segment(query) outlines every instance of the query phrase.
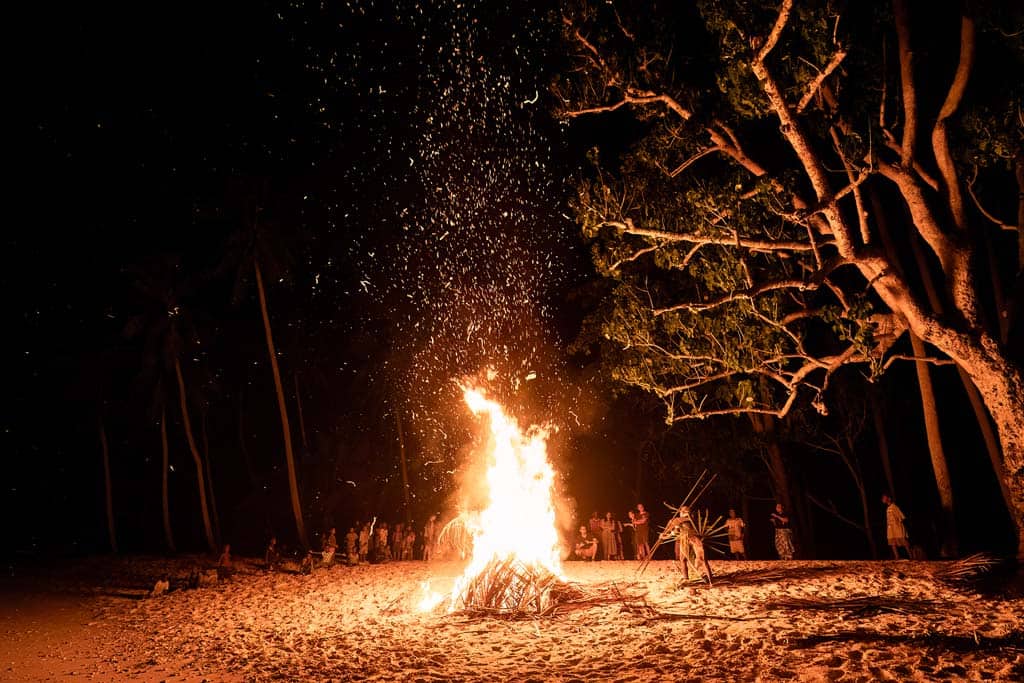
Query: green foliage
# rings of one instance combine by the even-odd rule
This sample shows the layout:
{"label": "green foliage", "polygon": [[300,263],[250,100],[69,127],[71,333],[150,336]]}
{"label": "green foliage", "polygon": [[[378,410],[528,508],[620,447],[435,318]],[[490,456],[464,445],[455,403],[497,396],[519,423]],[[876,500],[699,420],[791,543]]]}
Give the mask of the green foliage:
{"label": "green foliage", "polygon": [[[613,379],[655,394],[665,402],[669,420],[748,411],[778,413],[789,408],[798,392],[809,393],[818,409],[831,375],[846,363],[862,363],[873,376],[884,369],[884,356],[902,330],[844,246],[843,259],[833,239],[837,219],[816,211],[829,204],[856,233],[845,240],[869,240],[860,252],[878,254],[876,228],[849,187],[836,200],[811,185],[807,157],[815,158],[834,193],[849,184],[871,188],[880,159],[897,163],[903,100],[896,35],[890,3],[858,3],[824,0],[797,3],[764,64],[774,90],[759,80],[753,67],[779,17],[780,0],[697,0],[693,3],[581,2],[564,13],[565,38],[574,62],[554,86],[565,116],[591,115],[610,108],[637,116],[636,139],[617,141],[614,157],[594,148],[573,205],[598,273],[615,284],[599,309],[588,318],[575,348],[598,350]],[[1006,179],[993,176],[1010,168],[1024,143],[1021,74],[1024,70],[1023,9],[974,7],[979,37],[978,62],[966,101],[947,129],[960,166],[979,168],[976,190],[987,200],[988,187],[1006,188]],[[959,54],[959,9],[943,6],[927,13],[915,4],[911,16],[920,123],[935,118],[953,77]],[[893,225],[906,219],[898,201],[882,207]],[[1012,215],[1014,204],[993,205],[998,215]],[[798,120],[800,143],[795,143],[788,117]],[[784,111],[767,95],[778,91],[786,103]],[[917,150],[928,149],[929,134],[921,133]]]}

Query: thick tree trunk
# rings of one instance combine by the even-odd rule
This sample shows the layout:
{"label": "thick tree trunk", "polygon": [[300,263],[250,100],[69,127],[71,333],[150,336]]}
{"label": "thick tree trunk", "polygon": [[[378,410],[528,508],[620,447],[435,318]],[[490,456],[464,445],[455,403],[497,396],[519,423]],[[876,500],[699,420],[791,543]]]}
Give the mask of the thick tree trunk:
{"label": "thick tree trunk", "polygon": [[[769,472],[772,479],[773,488],[779,502],[795,521],[801,521],[796,519],[798,512],[794,507],[790,484],[785,465],[781,446],[778,439],[773,418],[762,414],[749,413],[755,432],[764,437]],[[798,552],[803,553],[807,552],[805,535],[807,530],[804,525],[793,523],[794,533],[801,541],[802,548],[798,548]]]}
{"label": "thick tree trunk", "polygon": [[1015,523],[1018,535],[1018,559],[1024,560],[1024,379],[1019,368],[1004,357],[991,337],[983,334],[980,343],[974,344],[960,336],[950,340],[946,348],[940,347],[968,373],[996,426],[1002,453],[1002,470],[1006,489],[1010,498],[1010,512]]}
{"label": "thick tree trunk", "polygon": [[[957,545],[952,488],[948,470],[948,465],[942,443],[935,397],[928,363],[922,360],[915,362],[919,391],[929,453],[942,511],[941,530],[941,555],[955,557]],[[876,192],[870,191],[870,197],[879,234],[890,262],[894,264],[896,269],[902,272],[885,211]],[[941,311],[942,303],[934,286],[920,245],[915,235],[910,235],[910,243],[932,309],[937,312]],[[917,334],[912,331],[909,334],[915,358],[927,358],[925,345]]]}
{"label": "thick tree trunk", "polygon": [[104,476],[105,505],[108,536],[109,542],[112,552],[117,553],[118,549],[115,527],[115,522],[112,499],[112,488],[109,455],[109,448],[106,433],[105,426],[101,418],[99,422],[99,432],[101,447]]}
{"label": "thick tree trunk", "polygon": [[169,510],[168,474],[169,470],[169,453],[166,424],[166,407],[161,407],[160,429],[162,464],[161,491],[162,497],[162,511],[165,540],[168,550],[172,553],[176,552]]}
{"label": "thick tree trunk", "polygon": [[218,549],[213,533],[208,506],[203,462],[194,439],[188,410],[185,386],[179,360],[175,358],[175,370],[179,392],[180,407],[188,446],[193,459],[197,475],[200,504],[205,536],[210,552],[216,553]]}
{"label": "thick tree trunk", "polygon": [[[1024,276],[1024,148],[1017,152],[1015,159],[1015,177],[1018,188],[1017,222],[1016,227],[1018,248],[1017,267],[1017,272],[1018,279]],[[1020,307],[1020,302],[1016,300],[1007,313],[1009,320],[1008,325],[1013,329],[1014,314]]]}
{"label": "thick tree trunk", "polygon": [[300,501],[294,456],[292,446],[291,435],[284,394],[274,346],[261,270],[258,259],[253,260],[259,299],[263,320],[266,340],[277,397],[282,429],[290,496],[299,539],[305,550],[310,547],[307,535]]}
{"label": "thick tree trunk", "polygon": [[[942,541],[941,553],[943,557],[955,557],[957,553],[957,542],[955,526],[953,492],[946,458],[942,444],[939,420],[934,392],[929,369],[929,364],[923,361],[918,361],[914,363],[917,374],[921,400],[921,404],[931,462],[942,511],[941,519]],[[927,357],[926,346],[912,331],[910,337],[915,357],[922,358]]]}
{"label": "thick tree trunk", "polygon": [[[958,364],[957,371],[972,407],[976,421],[982,436],[991,465],[999,483],[1004,502],[1009,511],[1012,507],[1012,498],[1007,487],[1007,480],[1002,461],[1002,456],[996,434],[982,400],[966,371]],[[924,252],[919,240],[912,238],[910,242],[919,273],[928,299],[933,311],[942,315],[946,309],[936,286]],[[997,277],[997,273],[993,273],[993,278]]]}

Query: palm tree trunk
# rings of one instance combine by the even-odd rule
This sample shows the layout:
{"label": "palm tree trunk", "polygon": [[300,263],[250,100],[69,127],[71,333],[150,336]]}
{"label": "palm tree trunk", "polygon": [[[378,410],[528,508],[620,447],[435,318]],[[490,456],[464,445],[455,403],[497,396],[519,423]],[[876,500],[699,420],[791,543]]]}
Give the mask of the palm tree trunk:
{"label": "palm tree trunk", "polygon": [[411,518],[410,493],[408,480],[404,438],[400,411],[397,402],[395,402],[394,409],[397,431],[403,488],[405,520],[407,524]]}
{"label": "palm tree trunk", "polygon": [[218,548],[221,548],[222,540],[218,509],[215,496],[212,472],[211,457],[209,446],[207,431],[207,411],[205,407],[201,411],[201,437],[203,448],[204,463],[214,535]]}
{"label": "palm tree trunk", "polygon": [[207,501],[203,461],[194,440],[187,404],[185,385],[179,359],[175,357],[174,361],[184,428],[188,445],[196,468],[201,511],[205,535],[209,550],[214,554],[218,550],[213,533]]}
{"label": "palm tree trunk", "polygon": [[118,549],[117,540],[115,530],[115,523],[112,500],[112,489],[109,456],[109,450],[105,427],[102,418],[100,418],[99,425],[99,432],[101,445],[104,474],[105,498],[105,502],[108,536],[109,541],[112,552],[117,553]]}
{"label": "palm tree trunk", "polygon": [[160,432],[162,453],[162,503],[163,523],[166,543],[170,552],[176,552],[176,548],[173,536],[169,510],[168,474],[169,470],[169,453],[167,437],[166,420],[166,408],[161,406]]}
{"label": "palm tree trunk", "polygon": [[290,430],[283,389],[274,346],[261,270],[258,259],[253,258],[258,293],[264,325],[265,335],[278,401],[278,405],[281,419],[290,495],[299,539],[305,549],[309,548],[300,501]]}
{"label": "palm tree trunk", "polygon": [[304,418],[304,414],[301,396],[299,381],[297,371],[293,375],[297,407],[297,411],[299,422],[300,438],[304,449],[307,454],[309,453],[309,448]]}

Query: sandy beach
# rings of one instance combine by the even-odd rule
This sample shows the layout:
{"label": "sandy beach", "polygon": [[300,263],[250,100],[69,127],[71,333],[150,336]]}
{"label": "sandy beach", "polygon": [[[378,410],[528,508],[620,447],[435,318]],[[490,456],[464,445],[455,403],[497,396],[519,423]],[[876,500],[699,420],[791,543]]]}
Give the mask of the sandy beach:
{"label": "sandy beach", "polygon": [[[941,563],[891,562],[714,562],[715,586],[683,581],[673,562],[653,562],[640,577],[633,562],[566,563],[566,577],[586,585],[615,583],[626,596],[645,596],[536,619],[472,618],[416,611],[424,580],[435,590],[446,591],[462,569],[458,563],[409,562],[316,569],[312,575],[264,572],[256,561],[242,561],[234,576],[212,586],[147,597],[150,579],[165,573],[175,586],[201,558],[98,559],[5,578],[0,624],[0,681],[102,680],[113,681],[496,681],[725,681],[1021,680],[1024,674],[1024,599],[979,594],[933,578]],[[903,606],[897,609],[847,608],[814,609],[815,602],[880,599]]]}

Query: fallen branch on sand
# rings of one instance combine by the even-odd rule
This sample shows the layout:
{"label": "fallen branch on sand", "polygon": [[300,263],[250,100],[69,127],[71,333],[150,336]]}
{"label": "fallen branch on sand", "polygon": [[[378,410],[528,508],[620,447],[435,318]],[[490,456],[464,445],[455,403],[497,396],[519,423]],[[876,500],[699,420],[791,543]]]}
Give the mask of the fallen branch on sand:
{"label": "fallen branch on sand", "polygon": [[670,612],[659,609],[651,605],[644,598],[637,601],[625,602],[621,610],[642,617],[644,625],[659,621],[675,621],[692,620],[707,621],[714,620],[737,621],[749,621],[767,618],[766,616],[732,616],[708,614],[697,614]]}
{"label": "fallen branch on sand", "polygon": [[965,584],[970,583],[989,573],[1001,563],[999,559],[983,553],[976,553],[960,559],[944,563],[933,572],[933,577],[944,582],[955,584]]}
{"label": "fallen branch on sand", "polygon": [[841,599],[805,598],[782,598],[771,601],[765,604],[765,608],[769,610],[827,610],[848,611],[855,615],[862,616],[883,612],[907,614],[920,614],[932,611],[936,608],[937,602],[929,600],[911,600],[896,598],[869,596]]}
{"label": "fallen branch on sand", "polygon": [[776,582],[789,579],[800,579],[811,578],[832,572],[841,571],[839,565],[830,565],[806,567],[797,567],[789,566],[765,569],[741,569],[729,571],[716,575],[715,581],[717,585],[739,584],[750,585]]}

